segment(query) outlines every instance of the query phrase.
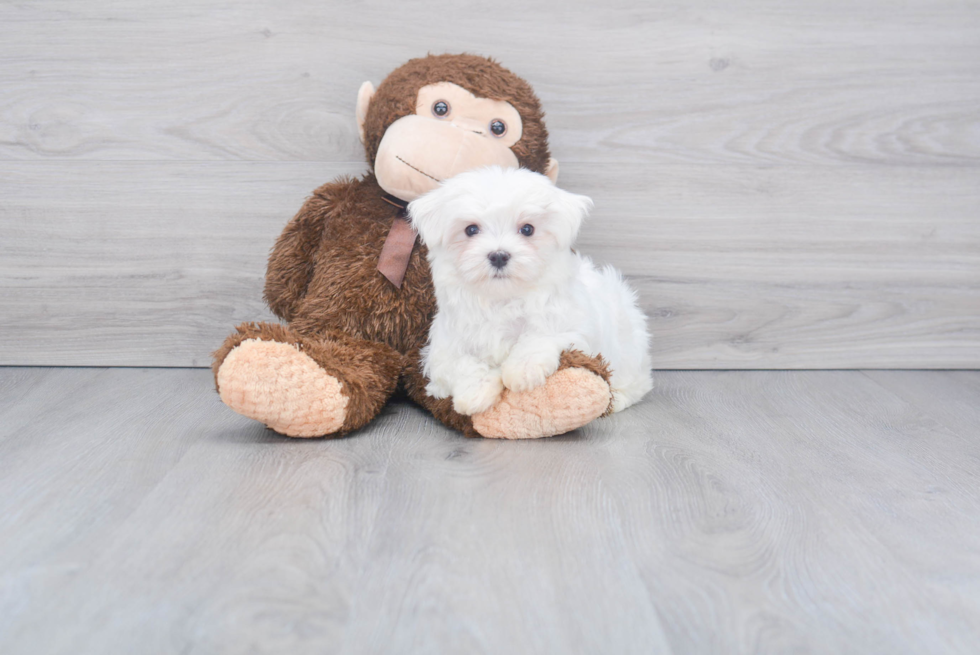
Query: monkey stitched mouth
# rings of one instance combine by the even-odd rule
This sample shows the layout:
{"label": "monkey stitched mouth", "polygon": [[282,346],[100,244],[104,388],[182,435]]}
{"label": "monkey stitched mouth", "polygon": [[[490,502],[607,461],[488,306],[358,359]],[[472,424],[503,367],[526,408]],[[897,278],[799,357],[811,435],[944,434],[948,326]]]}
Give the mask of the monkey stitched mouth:
{"label": "monkey stitched mouth", "polygon": [[414,166],[400,157],[396,155],[396,159],[400,161],[407,166],[411,168],[421,174],[433,180],[438,183],[442,181]]}

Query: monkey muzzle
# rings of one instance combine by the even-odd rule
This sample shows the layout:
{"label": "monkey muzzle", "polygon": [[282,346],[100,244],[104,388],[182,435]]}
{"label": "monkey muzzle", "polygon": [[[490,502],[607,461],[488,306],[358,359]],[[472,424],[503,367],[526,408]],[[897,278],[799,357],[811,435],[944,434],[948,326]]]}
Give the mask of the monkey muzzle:
{"label": "monkey muzzle", "polygon": [[381,188],[389,194],[406,201],[411,201],[437,187],[440,182],[462,172],[491,165],[515,168],[519,167],[519,162],[509,146],[487,133],[475,130],[464,124],[459,126],[417,115],[409,115],[396,120],[386,131],[380,143],[374,165],[374,171]]}

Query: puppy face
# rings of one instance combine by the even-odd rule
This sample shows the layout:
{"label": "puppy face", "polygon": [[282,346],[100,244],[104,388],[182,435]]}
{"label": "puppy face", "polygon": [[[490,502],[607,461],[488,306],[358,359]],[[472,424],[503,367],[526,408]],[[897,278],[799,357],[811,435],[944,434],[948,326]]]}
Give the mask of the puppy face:
{"label": "puppy face", "polygon": [[442,183],[440,187],[409,204],[408,211],[413,225],[429,249],[435,276],[451,276],[476,290],[496,295],[515,292],[524,287],[533,287],[570,251],[583,220],[592,206],[591,199],[558,189],[547,177],[524,169],[490,167],[460,174]]}

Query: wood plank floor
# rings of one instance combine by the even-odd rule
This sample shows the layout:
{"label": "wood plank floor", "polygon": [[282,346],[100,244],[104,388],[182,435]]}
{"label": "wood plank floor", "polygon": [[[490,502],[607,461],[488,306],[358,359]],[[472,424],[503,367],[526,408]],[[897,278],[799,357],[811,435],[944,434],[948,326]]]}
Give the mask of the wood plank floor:
{"label": "wood plank floor", "polygon": [[408,403],[394,402],[370,428],[342,440],[287,441],[224,408],[215,396],[207,370],[0,368],[0,653],[409,653],[976,652],[980,622],[980,372],[833,371],[657,372],[655,390],[641,405],[563,438],[518,443],[463,439]]}

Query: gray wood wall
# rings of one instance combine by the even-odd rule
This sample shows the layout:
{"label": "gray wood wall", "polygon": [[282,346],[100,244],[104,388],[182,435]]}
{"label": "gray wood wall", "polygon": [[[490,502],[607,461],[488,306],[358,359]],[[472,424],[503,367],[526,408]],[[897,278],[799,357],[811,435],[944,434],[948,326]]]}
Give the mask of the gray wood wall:
{"label": "gray wood wall", "polygon": [[31,3],[0,1],[0,364],[202,366],[236,321],[270,318],[260,298],[265,257],[279,231],[315,186],[337,175],[365,170],[353,118],[353,101],[362,80],[379,81],[403,60],[431,51],[488,53],[531,81],[544,102],[563,187],[595,197],[597,209],[580,243],[582,251],[618,265],[634,280],[650,317],[657,368],[979,367],[980,363],[980,2],[863,0],[605,2],[328,2],[264,0],[233,2],[48,1]]}

